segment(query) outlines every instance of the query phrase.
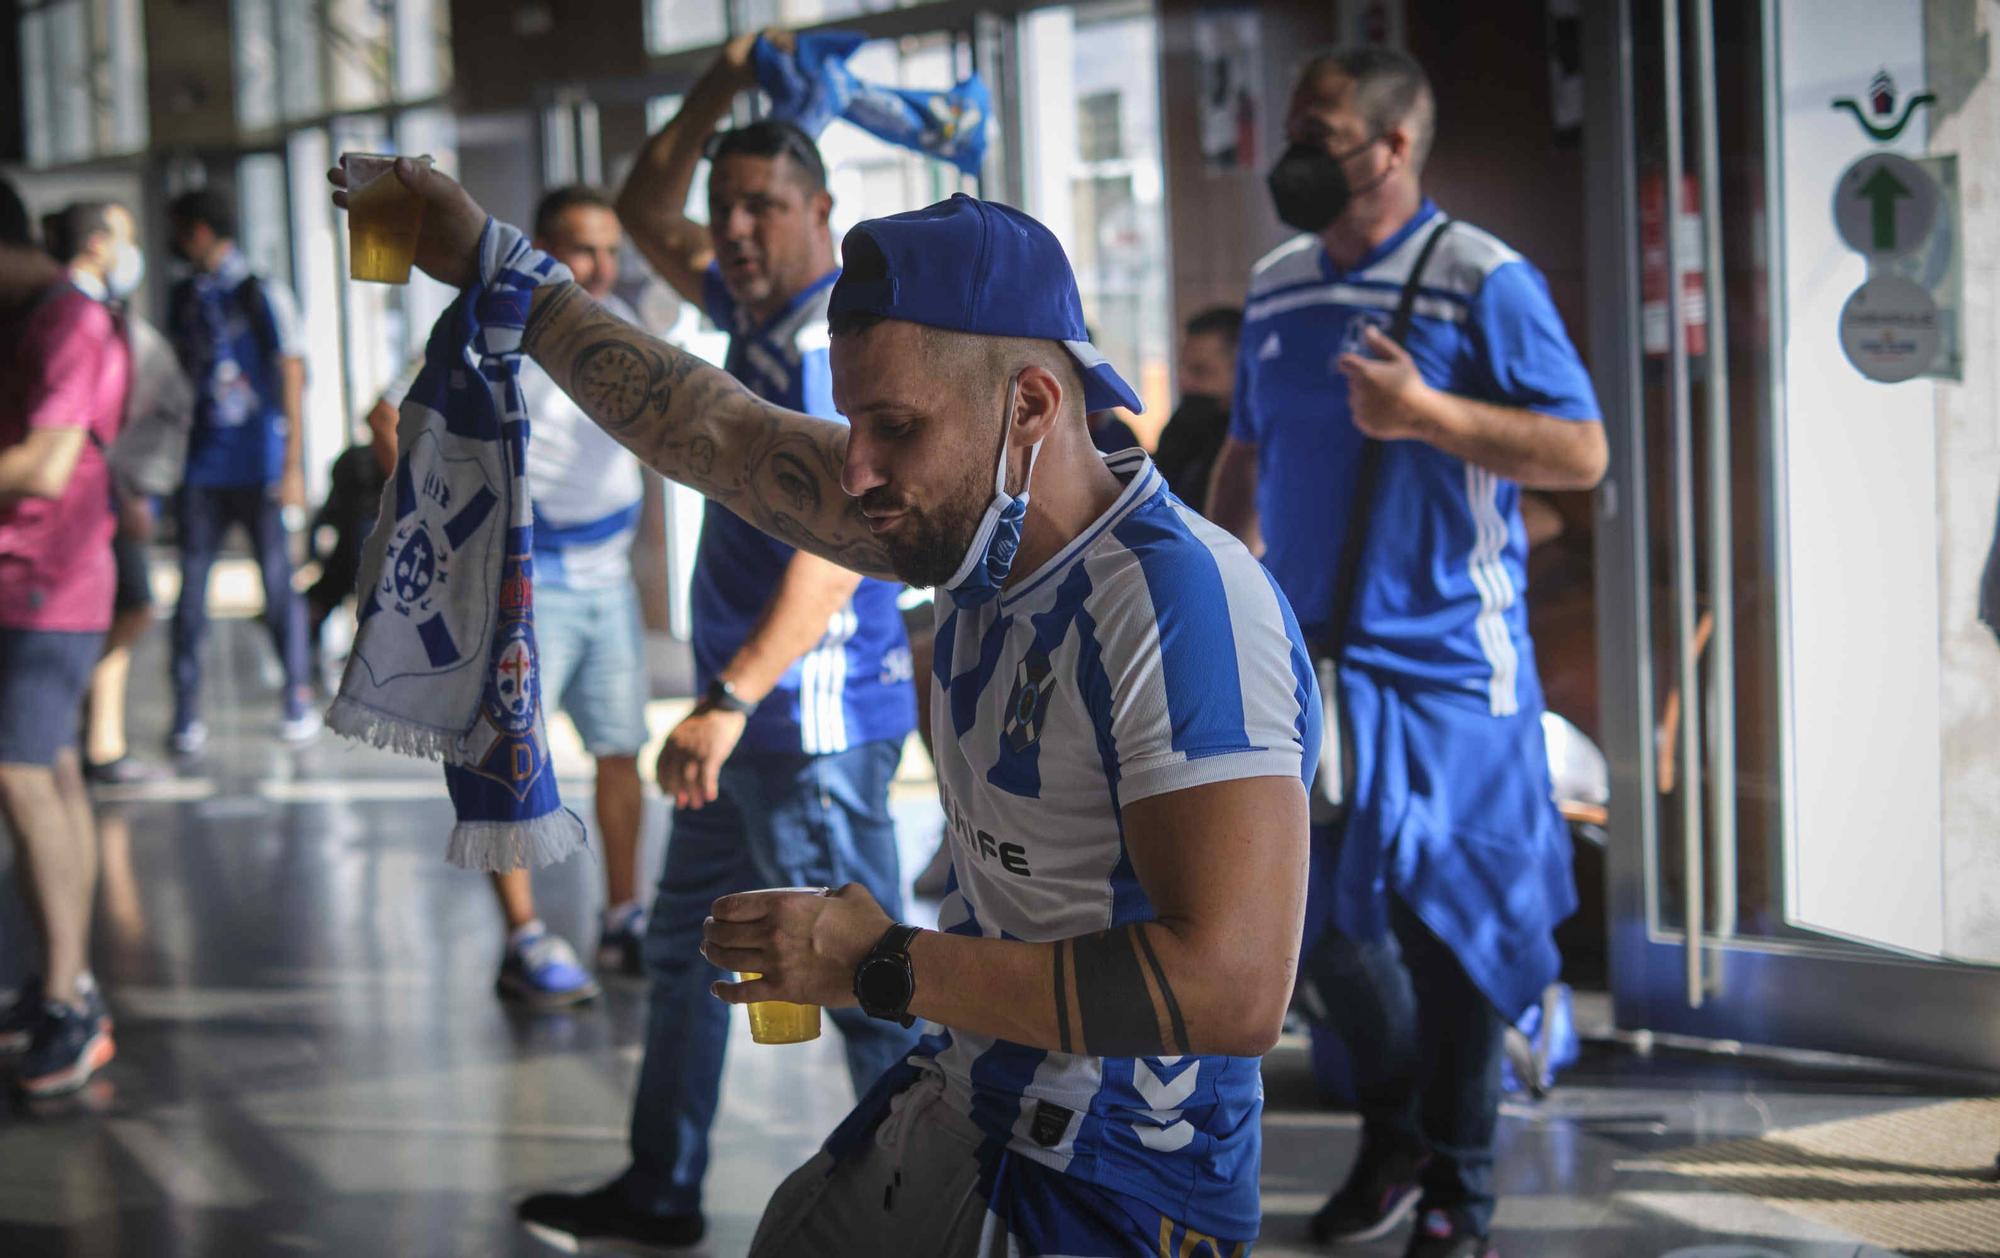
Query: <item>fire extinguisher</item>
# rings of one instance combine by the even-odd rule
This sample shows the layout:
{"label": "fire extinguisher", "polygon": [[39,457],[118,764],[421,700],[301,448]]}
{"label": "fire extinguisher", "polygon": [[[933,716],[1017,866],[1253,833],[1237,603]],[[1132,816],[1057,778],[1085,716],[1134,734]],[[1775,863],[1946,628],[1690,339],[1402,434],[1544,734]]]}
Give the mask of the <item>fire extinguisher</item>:
{"label": "fire extinguisher", "polygon": [[[1664,359],[1669,353],[1668,295],[1669,287],[1667,245],[1668,219],[1664,176],[1656,170],[1643,173],[1639,186],[1639,220],[1642,272],[1642,334],[1645,355]],[[1705,256],[1698,181],[1692,173],[1684,173],[1681,180],[1681,212],[1676,250],[1682,273],[1680,303],[1687,352],[1692,357],[1707,353],[1708,303],[1704,265]]]}

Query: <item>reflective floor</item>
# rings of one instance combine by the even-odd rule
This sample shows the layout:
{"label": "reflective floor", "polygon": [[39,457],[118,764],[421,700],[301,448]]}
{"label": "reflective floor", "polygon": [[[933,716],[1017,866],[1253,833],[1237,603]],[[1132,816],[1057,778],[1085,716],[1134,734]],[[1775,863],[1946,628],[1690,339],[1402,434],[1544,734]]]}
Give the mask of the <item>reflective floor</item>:
{"label": "reflective floor", "polygon": [[[503,1008],[491,991],[502,939],[497,912],[482,881],[441,861],[450,815],[435,768],[326,739],[301,752],[280,751],[268,733],[276,714],[250,621],[219,623],[209,753],[178,779],[106,798],[101,808],[104,873],[95,957],[118,1023],[119,1059],[84,1095],[41,1110],[0,1110],[0,1255],[528,1255],[549,1252],[511,1225],[511,1203],[533,1189],[593,1185],[622,1167],[628,1099],[637,1069],[643,990],[611,982],[602,1000],[571,1015],[528,1017]],[[1643,1059],[1605,1046],[1542,1104],[1509,1104],[1504,1123],[1498,1241],[1510,1258],[1582,1255],[1837,1256],[1886,1253],[1782,1211],[1647,1166],[1662,1150],[1935,1099],[1922,1084],[1752,1068],[1696,1057]],[[844,1112],[852,1099],[833,1039],[783,1049],[753,1046],[738,1028],[708,1189],[713,1255],[741,1254],[770,1189]],[[1353,1151],[1355,1121],[1316,1105],[1300,1046],[1287,1042],[1267,1064],[1264,1255],[1308,1254],[1303,1225]],[[544,919],[587,950],[602,892],[598,864],[575,859],[535,877]],[[18,979],[26,941],[11,863],[0,864],[0,987]],[[918,781],[898,793],[907,859],[920,864],[936,831],[936,808]],[[134,698],[134,745],[149,752],[165,734],[163,682],[140,680]],[[144,643],[134,678],[163,678],[163,635]],[[657,869],[666,818],[655,815],[647,868]],[[1400,1239],[1346,1252],[1395,1256]]]}

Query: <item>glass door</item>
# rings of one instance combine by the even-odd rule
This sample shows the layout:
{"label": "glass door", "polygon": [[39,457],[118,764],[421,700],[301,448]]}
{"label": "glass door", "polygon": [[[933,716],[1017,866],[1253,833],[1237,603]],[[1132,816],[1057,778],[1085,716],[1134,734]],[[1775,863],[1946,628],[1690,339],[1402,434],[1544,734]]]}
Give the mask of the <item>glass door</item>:
{"label": "glass door", "polygon": [[[2000,642],[1975,619],[2000,464],[1990,418],[1998,385],[1969,366],[1962,275],[1985,208],[1955,195],[2000,92],[1986,67],[1961,60],[1974,12],[1921,0],[1622,0],[1589,16],[1593,186],[1593,339],[1624,348],[1595,364],[1613,433],[1614,471],[1600,499],[1599,588],[1607,730],[1615,777],[1611,877],[1613,987],[1621,1027],[2000,1070],[2000,873],[1990,822],[2000,813]],[[1983,530],[1958,523],[1976,496],[1985,497]]]}

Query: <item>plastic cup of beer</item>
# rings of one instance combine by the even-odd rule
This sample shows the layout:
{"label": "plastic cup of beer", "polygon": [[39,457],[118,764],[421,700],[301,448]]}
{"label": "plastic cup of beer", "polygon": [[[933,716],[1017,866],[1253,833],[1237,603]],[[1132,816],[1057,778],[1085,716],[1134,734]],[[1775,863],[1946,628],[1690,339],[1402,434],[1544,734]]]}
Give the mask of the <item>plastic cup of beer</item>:
{"label": "plastic cup of beer", "polygon": [[[395,155],[346,153],[340,159],[347,176],[350,271],[351,279],[394,284],[408,284],[422,222],[423,202],[394,175]],[[410,159],[428,166],[432,160],[426,156]]]}
{"label": "plastic cup of beer", "polygon": [[[821,1034],[821,1008],[816,1005],[773,1000],[748,1003],[747,1008],[753,1042],[761,1044],[788,1044],[814,1040]],[[792,887],[770,889],[749,893],[755,895],[827,895],[829,889],[821,887]],[[754,972],[740,972],[742,981],[753,981],[762,976]]]}

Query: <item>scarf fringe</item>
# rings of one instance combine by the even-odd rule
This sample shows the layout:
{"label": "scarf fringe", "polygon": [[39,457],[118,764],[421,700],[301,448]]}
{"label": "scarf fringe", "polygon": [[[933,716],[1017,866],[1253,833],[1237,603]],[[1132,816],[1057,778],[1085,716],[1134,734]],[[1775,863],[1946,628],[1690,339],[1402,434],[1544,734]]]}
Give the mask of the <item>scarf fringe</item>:
{"label": "scarf fringe", "polygon": [[342,736],[405,756],[455,764],[459,754],[460,736],[452,732],[418,725],[367,706],[346,695],[337,696],[326,715],[326,726]]}
{"label": "scarf fringe", "polygon": [[581,819],[564,807],[538,817],[511,821],[460,821],[452,829],[445,858],[451,865],[470,870],[501,873],[556,864],[586,847],[586,831]]}

